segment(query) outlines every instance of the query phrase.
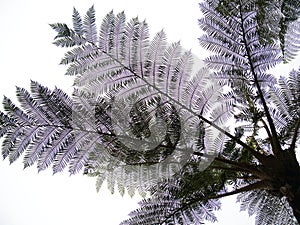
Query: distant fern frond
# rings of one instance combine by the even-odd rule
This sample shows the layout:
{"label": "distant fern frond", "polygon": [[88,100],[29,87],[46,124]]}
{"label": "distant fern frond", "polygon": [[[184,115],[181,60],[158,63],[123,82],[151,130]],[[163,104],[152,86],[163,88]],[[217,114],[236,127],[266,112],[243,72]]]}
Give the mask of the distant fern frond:
{"label": "distant fern frond", "polygon": [[219,79],[220,83],[229,85],[232,89],[231,95],[235,102],[235,106],[236,118],[240,121],[246,122],[252,124],[246,127],[253,131],[259,129],[257,124],[262,121],[266,121],[265,130],[270,125],[272,135],[277,136],[276,129],[273,121],[272,104],[268,100],[267,91],[278,82],[272,75],[268,74],[268,70],[282,61],[280,47],[277,41],[267,41],[263,45],[258,24],[261,19],[259,14],[256,1],[231,1],[223,0],[221,1],[212,1],[208,3],[201,3],[200,5],[205,17],[200,20],[200,26],[207,34],[199,39],[202,46],[216,54],[209,56],[206,60],[209,67],[216,70],[215,77]]}
{"label": "distant fern frond", "polygon": [[282,0],[281,11],[283,15],[283,16],[280,21],[280,28],[279,37],[282,51],[283,55],[284,61],[287,62],[293,59],[296,55],[299,50],[299,31],[300,33],[299,26],[299,19],[298,19],[300,15],[300,5],[299,1],[284,0],[283,2]]}
{"label": "distant fern frond", "polygon": [[[299,33],[298,20],[300,13],[299,9],[300,7],[299,1],[289,0],[271,0],[265,1],[249,0],[246,7],[254,9],[255,13],[253,18],[257,21],[257,25],[258,25],[255,29],[258,36],[259,44],[263,45],[275,43],[280,43],[281,54],[283,57],[284,62],[287,62],[294,58],[299,49],[299,39],[297,34]],[[210,5],[219,13],[223,16],[228,17],[236,17],[239,13],[239,9],[235,7],[241,3],[239,1],[223,0],[213,0],[215,1],[210,1]],[[233,27],[234,30],[237,27]]]}
{"label": "distant fern frond", "polygon": [[[207,180],[205,180],[206,184],[205,184],[200,180],[210,177],[211,182],[214,176],[212,176],[211,171],[205,171],[192,175],[188,165],[183,171],[185,171],[183,176],[176,176],[168,181],[164,180],[150,190],[154,191],[151,198],[142,200],[140,203],[140,208],[133,211],[129,214],[131,218],[122,222],[121,225],[150,224],[157,224],[161,225],[168,224],[202,224],[205,220],[213,222],[217,221],[214,211],[221,209],[219,200],[208,200],[205,198],[214,192],[214,191],[222,189],[223,185],[217,186],[207,184]],[[189,191],[183,187],[185,184],[189,185],[188,182],[192,176],[194,180],[193,184],[198,183],[199,188],[193,196],[185,195],[183,191]]]}
{"label": "distant fern frond", "polygon": [[284,39],[284,43],[282,49],[283,49],[283,53],[284,61],[287,62],[288,62],[295,58],[300,49],[300,41],[299,37],[300,33],[300,23],[299,19],[296,20],[290,23],[287,29]]}
{"label": "distant fern frond", "polygon": [[[207,61],[210,65],[214,65],[214,68],[219,69],[223,71],[227,71],[234,68],[246,72],[252,66],[253,72],[262,73],[279,62],[280,62],[279,52],[279,47],[274,44],[267,44],[263,46],[259,44],[259,36],[257,32],[257,23],[255,9],[253,4],[250,0],[246,2],[237,3],[231,3],[238,5],[238,8],[232,9],[235,16],[227,17],[223,19],[221,14],[215,11],[214,7],[206,3],[201,3],[201,8],[205,16],[204,18],[199,20],[199,26],[208,34],[199,39],[202,46],[210,50],[218,53],[218,55],[210,57]],[[224,7],[222,11],[223,13],[231,8],[226,8]]]}
{"label": "distant fern frond", "polygon": [[275,107],[272,112],[274,116],[274,120],[276,124],[282,141],[286,144],[290,144],[292,141],[293,135],[298,133],[298,137],[297,140],[299,140],[299,135],[298,130],[294,130],[300,127],[296,125],[300,123],[300,110],[299,112],[300,106],[300,96],[300,86],[299,71],[292,70],[287,78],[283,77],[279,79],[278,85],[272,87],[269,92],[269,96],[270,100]]}
{"label": "distant fern frond", "polygon": [[238,201],[241,202],[241,210],[243,211],[247,210],[250,216],[256,213],[255,220],[255,224],[266,225],[273,224],[275,223],[279,225],[286,225],[284,224],[296,225],[298,224],[293,214],[293,212],[285,198],[281,198],[277,196],[274,196],[267,192],[263,190],[258,190],[254,191],[248,192],[238,195]]}

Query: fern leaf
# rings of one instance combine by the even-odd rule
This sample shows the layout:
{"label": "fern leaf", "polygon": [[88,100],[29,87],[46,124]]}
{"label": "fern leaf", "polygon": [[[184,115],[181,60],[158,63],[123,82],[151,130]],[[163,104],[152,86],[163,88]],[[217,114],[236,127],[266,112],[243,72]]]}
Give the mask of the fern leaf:
{"label": "fern leaf", "polygon": [[65,37],[61,38],[53,42],[53,44],[59,47],[72,47],[76,45],[77,44],[81,43],[82,42],[78,42],[73,39],[74,38],[68,37]]}
{"label": "fern leaf", "polygon": [[53,24],[50,24],[51,28],[55,30],[58,33],[57,36],[53,39],[68,37],[71,35],[71,32],[67,25],[63,23],[57,23]]}
{"label": "fern leaf", "polygon": [[87,140],[82,141],[78,144],[77,145],[77,149],[78,149],[76,153],[72,159],[70,163],[69,173],[73,175],[81,171],[87,165],[90,158],[90,154],[95,150],[96,146],[96,144],[100,141],[100,137],[93,134],[91,136],[91,134],[84,138]]}
{"label": "fern leaf", "polygon": [[166,36],[163,30],[161,32],[157,33],[153,40],[151,41],[147,55],[147,67],[146,76],[150,76],[152,79],[152,84],[155,85],[156,79],[156,74],[158,73],[159,67],[160,64],[163,56],[163,52],[165,51],[166,47]]}
{"label": "fern leaf", "polygon": [[[13,131],[8,131],[5,136],[5,138],[2,143],[2,154],[3,158],[9,157],[10,158],[11,150],[14,146],[16,142],[18,137],[22,135],[23,129],[22,127],[18,127]],[[9,161],[15,161],[15,157],[11,157],[13,159]]]}
{"label": "fern leaf", "polygon": [[30,123],[34,121],[32,118],[27,115],[21,110],[16,106],[15,106],[9,98],[5,97],[4,96],[3,103],[4,109],[7,114],[8,117],[4,117],[6,118],[10,118],[11,121],[14,121],[14,123],[21,125],[23,124]]}
{"label": "fern leaf", "polygon": [[134,71],[136,71],[136,74],[140,74],[141,77],[144,77],[145,71],[145,66],[147,50],[149,46],[149,31],[148,24],[145,22],[147,21],[144,21],[140,23],[139,30],[139,36],[137,46],[137,50],[133,50],[136,51],[136,55],[134,60],[136,61],[136,67]]}
{"label": "fern leaf", "polygon": [[73,9],[73,13],[72,17],[73,25],[75,33],[79,36],[82,36],[84,33],[84,31],[82,19],[78,11],[74,8]]}
{"label": "fern leaf", "polygon": [[54,173],[62,172],[65,167],[66,167],[77,152],[76,144],[77,140],[79,143],[83,137],[87,135],[86,134],[85,132],[82,132],[78,135],[77,136],[75,141],[74,133],[73,133],[63,140],[64,146],[60,147],[59,151],[58,151],[54,161],[53,162],[53,173],[56,174]]}
{"label": "fern leaf", "polygon": [[279,36],[281,47],[282,52],[284,59],[285,62],[287,62],[294,58],[296,53],[299,49],[299,39],[297,35],[299,32],[299,7],[300,7],[299,2],[295,1],[292,1],[286,0],[282,2],[281,8],[281,12],[283,16],[280,21],[280,29]]}
{"label": "fern leaf", "polygon": [[57,133],[50,142],[42,153],[38,160],[38,170],[40,171],[44,170],[50,166],[54,161],[57,155],[67,144],[67,142],[71,135],[71,130],[67,130],[60,129],[59,128]]}
{"label": "fern leaf", "polygon": [[175,66],[177,62],[179,59],[181,52],[180,43],[178,42],[173,44],[167,49],[166,50],[162,59],[162,63],[159,69],[159,72],[157,77],[157,85],[161,86],[163,83],[163,87],[160,87],[161,90],[167,94],[165,95],[172,95],[172,89],[174,90],[172,86],[171,85],[171,80],[175,71]]}
{"label": "fern leaf", "polygon": [[41,129],[41,133],[37,134],[37,135],[36,139],[32,142],[30,144],[26,153],[24,157],[23,164],[24,162],[24,168],[26,168],[33,165],[37,161],[44,150],[48,142],[49,143],[51,139],[52,138],[53,138],[57,132],[57,130],[55,127],[52,127],[48,128]]}
{"label": "fern leaf", "polygon": [[183,54],[177,62],[176,66],[175,64],[174,72],[171,79],[172,81],[173,89],[176,91],[174,92],[176,93],[172,94],[178,98],[176,100],[179,102],[183,102],[182,95],[183,97],[185,89],[184,91],[182,88],[179,87],[186,87],[187,85],[187,83],[190,78],[190,74],[192,74],[193,60],[192,54],[191,51],[188,51]]}
{"label": "fern leaf", "polygon": [[133,72],[137,69],[137,65],[138,63],[137,58],[138,49],[137,47],[139,39],[143,37],[140,36],[140,31],[141,24],[138,18],[134,18],[130,20],[125,27],[124,32],[125,32],[124,39],[124,46],[128,46],[122,49],[122,54],[124,62],[124,65],[128,66]]}
{"label": "fern leaf", "polygon": [[50,123],[51,125],[51,118],[48,114],[48,112],[45,112],[38,104],[30,95],[28,91],[22,88],[18,88],[17,86],[17,95],[19,102],[20,100],[21,105],[24,109],[26,113],[36,120],[36,122],[41,124],[46,123]]}
{"label": "fern leaf", "polygon": [[36,137],[36,136],[39,132],[39,128],[34,126],[35,127],[28,127],[27,129],[23,129],[21,134],[20,132],[18,136],[18,137],[14,143],[14,144],[10,150],[11,151],[9,155],[10,164],[11,163],[12,163],[19,158],[29,145],[31,142],[35,141]]}
{"label": "fern leaf", "polygon": [[96,43],[98,39],[97,34],[97,28],[95,23],[96,21],[95,17],[95,13],[94,6],[90,7],[92,8],[89,8],[83,21],[83,27],[85,35],[87,41],[91,43]]}
{"label": "fern leaf", "polygon": [[290,143],[293,134],[298,131],[293,131],[295,125],[299,119],[299,84],[300,84],[298,75],[300,71],[291,71],[288,78],[282,77],[279,80],[277,85],[271,87],[268,96],[270,98],[270,102],[276,106],[272,112],[273,117],[278,129],[278,131],[281,135],[282,141],[285,143]]}
{"label": "fern leaf", "polygon": [[[122,35],[122,34],[118,32],[123,29],[125,21],[125,18],[120,16],[119,19],[119,21],[116,21],[118,19],[116,19],[114,14],[112,10],[110,13],[106,15],[106,16],[103,20],[101,25],[99,41],[99,48],[103,51],[109,53],[110,53],[115,44],[119,43],[120,40],[118,36],[116,39],[115,41],[114,39],[114,30],[116,25],[116,35]],[[117,48],[116,50],[118,51],[119,49]]]}

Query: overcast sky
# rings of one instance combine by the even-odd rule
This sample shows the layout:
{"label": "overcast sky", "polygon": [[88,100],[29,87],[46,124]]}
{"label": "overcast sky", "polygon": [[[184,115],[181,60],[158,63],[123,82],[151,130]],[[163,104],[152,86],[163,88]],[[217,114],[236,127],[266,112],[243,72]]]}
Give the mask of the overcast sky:
{"label": "overcast sky", "polygon": [[[63,75],[66,68],[58,64],[65,50],[58,48],[51,44],[55,34],[47,24],[57,22],[64,22],[70,24],[73,6],[83,15],[90,6],[94,4],[99,25],[102,18],[113,9],[116,13],[124,10],[128,19],[137,16],[142,20],[146,19],[150,27],[150,31],[152,35],[164,28],[170,42],[180,40],[182,45],[187,49],[192,49],[195,54],[202,58],[204,51],[199,47],[197,39],[201,34],[196,21],[200,16],[198,1],[192,0],[187,1],[155,0],[150,1],[138,0],[112,0],[106,1],[98,0],[86,0],[82,1],[60,0],[43,1],[33,0],[0,0],[0,69],[0,96],[5,95],[15,100],[15,86],[28,88],[31,80],[37,81],[42,84],[52,88],[56,86],[71,94],[72,78]],[[21,158],[15,163],[9,166],[8,160],[0,161],[0,225],[7,225],[97,225],[115,225],[122,221],[131,210],[136,208],[139,196],[132,198],[127,197],[121,198],[119,194],[111,195],[104,186],[100,193],[96,193],[94,179],[78,175],[70,177],[67,173],[59,174],[52,176],[51,170],[45,171],[38,174],[35,167],[23,170]],[[239,207],[232,198],[228,200],[219,214],[219,222],[214,224],[246,225],[255,223],[253,219],[248,219],[247,212],[239,213]]]}

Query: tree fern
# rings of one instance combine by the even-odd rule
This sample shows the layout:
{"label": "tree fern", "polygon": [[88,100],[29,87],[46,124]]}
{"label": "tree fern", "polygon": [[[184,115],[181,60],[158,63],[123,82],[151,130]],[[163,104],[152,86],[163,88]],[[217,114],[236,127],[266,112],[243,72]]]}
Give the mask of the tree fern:
{"label": "tree fern", "polygon": [[[144,196],[150,191],[152,198],[141,201],[141,208],[131,213],[131,217],[122,224],[200,224],[207,220],[216,221],[213,211],[220,209],[218,198],[241,193],[242,209],[248,209],[250,214],[257,213],[257,223],[268,224],[278,221],[282,223],[293,223],[300,220],[299,208],[300,172],[295,153],[299,139],[299,72],[292,71],[289,77],[277,79],[267,71],[293,54],[297,48],[297,38],[293,36],[288,37],[288,33],[297,31],[297,26],[292,27],[298,16],[290,18],[282,17],[279,13],[296,12],[299,7],[289,1],[275,2],[235,0],[213,0],[199,4],[205,17],[199,20],[200,26],[206,34],[198,39],[201,45],[214,53],[205,60],[207,68],[195,69],[196,60],[190,51],[185,51],[178,42],[169,44],[163,30],[150,38],[148,24],[134,17],[127,23],[124,12],[116,14],[112,11],[105,16],[98,32],[94,7],[90,8],[82,19],[77,9],[73,10],[73,28],[63,23],[50,24],[57,33],[54,39],[54,45],[69,48],[60,63],[68,66],[66,74],[74,76],[74,90],[72,98],[59,89],[50,90],[36,82],[32,82],[30,91],[17,87],[18,107],[7,98],[3,99],[4,113],[0,112],[0,137],[4,136],[1,155],[12,163],[24,154],[24,167],[36,164],[40,172],[52,165],[54,173],[61,172],[67,165],[71,174],[80,172],[97,178],[97,190],[105,179],[111,192],[116,190],[123,195],[126,189],[131,197],[137,191]],[[225,124],[233,113],[237,123],[230,128],[236,132],[231,134]],[[276,7],[276,11],[267,16],[265,9]],[[274,22],[268,27],[264,22],[269,20]],[[277,208],[271,212],[269,205]],[[227,190],[230,185],[233,191]],[[265,133],[265,139],[260,133]]]}

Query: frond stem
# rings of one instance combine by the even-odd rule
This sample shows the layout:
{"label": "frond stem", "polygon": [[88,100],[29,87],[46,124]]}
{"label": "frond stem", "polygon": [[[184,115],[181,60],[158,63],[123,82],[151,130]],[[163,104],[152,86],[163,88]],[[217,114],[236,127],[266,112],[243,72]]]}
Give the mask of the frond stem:
{"label": "frond stem", "polygon": [[239,0],[240,4],[240,8],[239,6],[240,12],[241,26],[242,32],[242,36],[244,44],[250,67],[250,70],[254,78],[254,82],[256,87],[257,88],[259,97],[262,103],[267,120],[270,127],[271,135],[272,133],[271,138],[270,140],[274,154],[275,156],[279,154],[281,151],[281,147],[273,120],[271,116],[265,99],[258,79],[257,73],[255,72],[255,68],[251,59],[252,58],[250,49],[247,42],[245,27],[244,28],[245,19],[243,16],[242,6],[242,2],[240,1]]}
{"label": "frond stem", "polygon": [[[76,131],[85,132],[93,134],[101,135],[113,137],[117,136],[113,133],[104,133],[99,131],[95,131],[87,130],[76,128],[69,126],[62,125],[48,124],[38,124],[40,125],[33,124],[29,124],[27,125],[23,125],[23,128],[29,127],[33,127],[33,126],[38,128],[49,127],[59,128],[72,130]],[[14,126],[16,126],[15,123]]]}
{"label": "frond stem", "polygon": [[266,121],[262,118],[260,120],[262,123],[265,130],[266,131],[269,138],[271,141],[272,135],[268,126],[267,125]]}
{"label": "frond stem", "polygon": [[[260,179],[264,179],[268,178],[268,176],[260,170],[259,170],[253,165],[247,163],[243,163],[230,160],[224,158],[216,157],[215,160],[228,165],[232,166],[234,167],[227,167],[228,169],[232,169],[237,171],[235,172],[243,172],[250,173],[260,178]],[[213,164],[212,167],[215,167]],[[225,169],[226,169],[226,167],[222,168]]]}
{"label": "frond stem", "polygon": [[192,205],[202,201],[202,202],[210,200],[217,199],[233,195],[243,192],[259,189],[262,189],[270,187],[266,181],[259,181],[255,183],[253,183],[248,185],[230,192],[227,192],[222,194],[210,196],[202,196],[204,195],[199,196],[194,199],[191,200],[185,204],[181,207],[173,211],[171,215],[166,216],[165,220],[160,223],[161,225],[165,224],[170,217],[183,210],[188,208]]}
{"label": "frond stem", "polygon": [[[229,171],[239,173],[248,173],[250,172],[246,169],[244,169],[236,167],[229,167],[223,166],[213,165],[209,167],[212,167],[210,168],[221,170]],[[255,176],[257,180],[257,178],[259,177]]]}
{"label": "frond stem", "polygon": [[233,195],[238,194],[240,193],[249,191],[259,189],[269,189],[270,187],[270,186],[267,181],[263,180],[262,180],[255,183],[250,184],[241,188],[239,188],[233,191],[209,197],[208,199],[217,199]]}
{"label": "frond stem", "polygon": [[300,127],[300,118],[299,118],[296,124],[295,130],[293,136],[291,144],[289,149],[291,150],[289,151],[294,151],[296,146],[296,142],[297,140],[298,134]]}

